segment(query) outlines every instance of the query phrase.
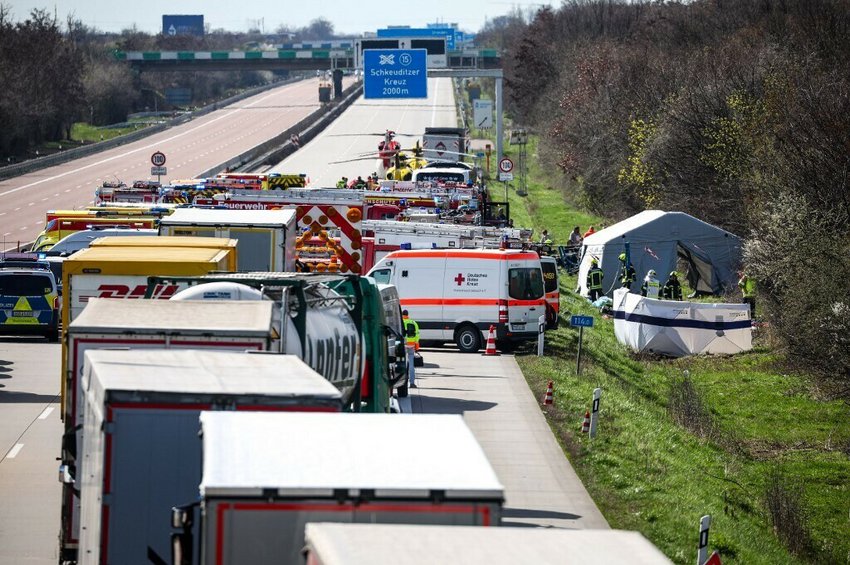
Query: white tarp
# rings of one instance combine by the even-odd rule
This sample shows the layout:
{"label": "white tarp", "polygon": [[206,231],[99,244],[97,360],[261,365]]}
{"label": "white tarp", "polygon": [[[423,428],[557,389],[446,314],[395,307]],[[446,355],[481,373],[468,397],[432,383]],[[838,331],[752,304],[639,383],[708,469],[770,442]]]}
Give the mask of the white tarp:
{"label": "white tarp", "polygon": [[676,357],[697,354],[733,354],[750,350],[752,346],[752,335],[749,304],[697,303],[651,299],[618,288],[614,293],[615,334],[619,342],[639,352],[659,353]]}

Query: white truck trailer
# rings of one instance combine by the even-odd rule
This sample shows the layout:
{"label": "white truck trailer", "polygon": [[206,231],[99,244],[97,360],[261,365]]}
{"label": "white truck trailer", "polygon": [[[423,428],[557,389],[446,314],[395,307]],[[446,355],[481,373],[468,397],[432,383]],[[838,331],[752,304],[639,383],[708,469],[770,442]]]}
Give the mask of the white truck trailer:
{"label": "white truck trailer", "polygon": [[295,264],[295,231],[296,215],[294,210],[235,210],[223,209],[179,208],[169,216],[163,218],[159,225],[160,235],[173,236],[200,236],[226,238],[238,239],[237,271],[293,271]]}
{"label": "white truck trailer", "polygon": [[[86,395],[81,479],[82,511],[79,562],[89,564],[134,564],[165,563],[171,554],[170,529],[172,507],[196,501],[201,477],[201,440],[198,435],[201,410],[285,412],[301,411],[338,412],[341,408],[340,394],[332,385],[296,357],[228,352],[157,350],[128,351],[88,350],[83,381]],[[280,435],[247,457],[262,457],[263,452],[274,453],[277,445],[290,440]],[[231,464],[240,465],[246,455],[235,455]]]}
{"label": "white truck trailer", "polygon": [[[206,412],[201,414],[203,445],[203,476],[201,484],[201,554],[199,563],[215,565],[301,563],[305,524],[315,521],[499,526],[505,492],[484,453],[460,415],[313,414],[278,414]],[[191,523],[185,513],[175,519],[175,523]],[[188,549],[191,545],[185,536],[181,540]]]}
{"label": "white truck trailer", "polygon": [[244,351],[268,351],[277,335],[272,325],[274,305],[269,301],[248,303],[150,300],[137,300],[94,298],[66,330],[66,365],[63,372],[63,388],[67,393],[62,409],[64,432],[62,446],[60,479],[63,483],[60,540],[60,551],[65,561],[73,560],[78,547],[80,510],[79,485],[74,483],[78,474],[77,455],[82,446],[85,394],[82,384],[85,354],[88,350],[110,348],[141,349],[190,349]]}
{"label": "white truck trailer", "polygon": [[312,523],[306,525],[306,565],[425,565],[455,563],[467,565],[607,565],[621,563],[640,565],[671,565],[671,561],[638,532],[618,530],[572,530],[517,527],[486,528],[463,526]]}

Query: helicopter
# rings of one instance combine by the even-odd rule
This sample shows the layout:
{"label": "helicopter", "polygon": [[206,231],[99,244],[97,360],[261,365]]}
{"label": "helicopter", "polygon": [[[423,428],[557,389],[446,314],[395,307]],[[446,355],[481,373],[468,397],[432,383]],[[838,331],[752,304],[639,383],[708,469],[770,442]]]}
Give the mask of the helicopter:
{"label": "helicopter", "polygon": [[[333,137],[358,136],[379,136],[383,138],[378,144],[377,149],[377,156],[373,153],[364,153],[359,155],[362,157],[376,158],[375,168],[378,177],[384,177],[388,169],[394,166],[394,157],[398,152],[402,150],[399,141],[395,138],[400,136],[411,137],[416,137],[416,134],[399,133],[393,130],[388,129],[381,133],[343,134],[332,134]],[[353,159],[350,161],[361,160],[367,160],[365,159]],[[347,161],[338,161],[341,162],[349,162]]]}

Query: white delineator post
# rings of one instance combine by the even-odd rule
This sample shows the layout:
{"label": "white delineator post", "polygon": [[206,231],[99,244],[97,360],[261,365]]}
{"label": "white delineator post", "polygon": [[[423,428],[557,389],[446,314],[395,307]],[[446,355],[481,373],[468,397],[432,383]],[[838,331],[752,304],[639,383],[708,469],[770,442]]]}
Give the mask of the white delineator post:
{"label": "white delineator post", "polygon": [[544,353],[544,347],[545,325],[545,314],[539,317],[538,324],[538,332],[537,355],[538,357],[542,357]]}
{"label": "white delineator post", "polygon": [[703,565],[708,559],[708,539],[711,520],[710,515],[705,515],[700,520],[700,526],[698,550],[697,565]]}
{"label": "white delineator post", "polygon": [[589,434],[591,439],[595,438],[597,428],[598,414],[600,406],[601,392],[601,388],[595,388],[593,394],[593,398],[591,414],[590,425],[590,429]]}

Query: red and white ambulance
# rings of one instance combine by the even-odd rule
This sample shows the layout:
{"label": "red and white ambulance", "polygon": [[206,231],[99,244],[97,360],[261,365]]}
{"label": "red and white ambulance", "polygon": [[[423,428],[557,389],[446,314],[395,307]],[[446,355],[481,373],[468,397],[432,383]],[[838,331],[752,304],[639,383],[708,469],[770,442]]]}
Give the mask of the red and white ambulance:
{"label": "red and white ambulance", "polygon": [[382,258],[368,274],[380,283],[392,284],[397,287],[401,305],[419,325],[422,341],[446,342],[454,341],[462,352],[474,352],[485,346],[490,325],[495,326],[498,347],[506,351],[517,341],[537,339],[539,318],[546,313],[546,305],[543,274],[538,254],[530,251],[491,249],[396,250]]}

